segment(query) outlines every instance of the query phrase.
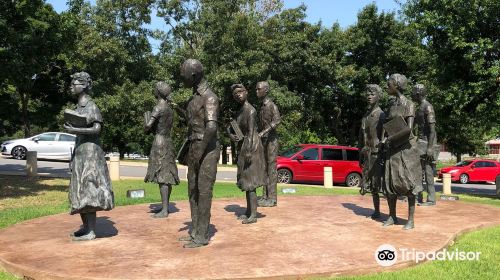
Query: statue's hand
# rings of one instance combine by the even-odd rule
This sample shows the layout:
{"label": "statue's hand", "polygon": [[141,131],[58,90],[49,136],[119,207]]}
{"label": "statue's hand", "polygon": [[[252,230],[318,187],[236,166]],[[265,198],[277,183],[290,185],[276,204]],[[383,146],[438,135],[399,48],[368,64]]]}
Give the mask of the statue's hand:
{"label": "statue's hand", "polygon": [[433,161],[434,159],[434,152],[432,148],[427,148],[426,152],[426,156],[429,161]]}
{"label": "statue's hand", "polygon": [[63,126],[65,130],[69,132],[70,133],[75,133],[76,131],[76,130],[71,124],[67,123],[66,122]]}

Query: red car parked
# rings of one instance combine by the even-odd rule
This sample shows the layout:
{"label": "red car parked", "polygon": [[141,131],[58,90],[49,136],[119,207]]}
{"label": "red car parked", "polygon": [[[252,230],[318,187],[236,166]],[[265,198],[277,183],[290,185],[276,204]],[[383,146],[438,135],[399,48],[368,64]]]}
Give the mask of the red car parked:
{"label": "red car parked", "polygon": [[496,161],[492,160],[484,160],[468,160],[457,163],[455,166],[445,167],[441,169],[438,173],[438,177],[441,178],[443,173],[447,173],[451,174],[451,180],[459,182],[465,184],[472,181],[477,181],[490,182],[495,181],[496,177],[500,174],[500,163]]}
{"label": "red car parked", "polygon": [[359,153],[358,148],[343,146],[313,144],[300,144],[287,151],[281,153],[277,160],[278,180],[279,183],[289,183],[293,181],[297,181],[323,183],[324,173],[324,167],[332,167],[333,183],[344,183],[348,186],[353,187],[359,187],[361,180],[361,168],[359,165]]}

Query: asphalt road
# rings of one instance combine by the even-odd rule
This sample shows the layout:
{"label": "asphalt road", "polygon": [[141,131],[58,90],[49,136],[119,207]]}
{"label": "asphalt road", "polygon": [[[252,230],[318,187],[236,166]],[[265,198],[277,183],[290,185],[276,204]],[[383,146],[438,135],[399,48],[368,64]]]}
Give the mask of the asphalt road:
{"label": "asphalt road", "polygon": [[[70,178],[69,166],[69,162],[57,161],[38,160],[38,173],[43,176],[60,177]],[[472,184],[464,184],[452,183],[452,192],[457,194],[464,193],[483,195],[496,195],[496,186],[492,183]],[[12,174],[21,175],[25,174],[25,160],[17,160],[3,156],[0,159],[0,174]],[[126,177],[133,177],[144,178],[147,170],[147,166],[126,166],[122,165],[120,168],[120,175]],[[235,182],[236,180],[236,171],[225,171],[219,170],[217,173],[217,180]],[[181,180],[186,179],[186,168],[179,168],[179,176]],[[435,186],[437,191],[442,191],[442,186],[441,182],[436,182]]]}
{"label": "asphalt road", "polygon": [[[39,175],[44,176],[70,178],[69,162],[61,161],[38,160],[38,171]],[[25,174],[25,170],[26,160],[18,160],[3,156],[0,159],[0,174],[8,174],[21,175]],[[144,178],[147,171],[147,166],[132,166],[120,165],[120,175],[126,177],[133,177]],[[224,171],[218,170],[216,180],[221,181],[229,181],[236,182],[236,171]],[[187,178],[186,168],[179,168],[179,176],[182,180]]]}

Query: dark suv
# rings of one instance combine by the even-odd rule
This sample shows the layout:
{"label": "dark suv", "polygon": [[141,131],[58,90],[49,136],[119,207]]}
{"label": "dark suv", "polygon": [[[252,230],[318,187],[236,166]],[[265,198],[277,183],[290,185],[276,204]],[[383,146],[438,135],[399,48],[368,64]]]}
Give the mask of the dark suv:
{"label": "dark suv", "polygon": [[333,183],[342,184],[352,187],[358,187],[361,182],[361,168],[359,165],[359,153],[358,148],[344,146],[313,144],[301,144],[279,154],[277,161],[278,179],[278,183],[289,183],[293,181],[306,182],[323,183],[324,177],[324,167],[332,167]]}

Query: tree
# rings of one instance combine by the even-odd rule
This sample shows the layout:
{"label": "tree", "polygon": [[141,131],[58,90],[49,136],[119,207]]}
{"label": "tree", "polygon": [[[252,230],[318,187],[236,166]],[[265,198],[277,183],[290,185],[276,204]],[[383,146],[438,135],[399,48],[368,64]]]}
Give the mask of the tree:
{"label": "tree", "polygon": [[428,57],[432,67],[426,72],[425,79],[430,88],[430,98],[433,102],[438,118],[438,136],[459,159],[462,153],[477,153],[484,150],[485,136],[494,128],[500,126],[500,92],[496,81],[500,74],[500,32],[498,25],[500,14],[500,2],[493,0],[475,0],[471,1],[445,0],[432,1],[424,0],[409,0],[403,7],[405,18],[418,33],[423,45],[429,53]]}
{"label": "tree", "polygon": [[[2,95],[10,95],[9,108],[13,105],[13,100],[20,100],[21,120],[8,117],[10,125],[14,127],[17,121],[23,124],[25,138],[31,135],[31,122],[30,113],[39,110],[43,110],[43,106],[37,106],[33,102],[32,97],[38,74],[48,70],[50,62],[55,61],[57,56],[60,51],[62,34],[60,27],[60,18],[57,13],[53,11],[51,6],[46,4],[41,0],[21,0],[17,1],[1,1],[0,6],[0,51],[0,62],[2,66],[0,70],[0,81],[2,85]],[[8,93],[14,93],[18,97],[14,97]]]}

